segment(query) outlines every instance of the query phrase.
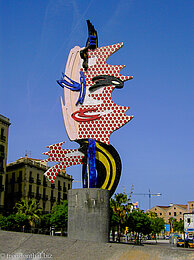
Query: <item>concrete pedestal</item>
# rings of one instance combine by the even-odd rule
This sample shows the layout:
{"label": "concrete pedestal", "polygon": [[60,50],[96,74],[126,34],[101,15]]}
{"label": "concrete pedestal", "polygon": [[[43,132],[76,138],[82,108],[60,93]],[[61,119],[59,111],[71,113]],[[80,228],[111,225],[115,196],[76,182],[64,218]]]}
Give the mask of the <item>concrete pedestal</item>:
{"label": "concrete pedestal", "polygon": [[85,188],[83,189],[72,189],[68,191],[68,237],[71,239],[85,240],[92,241],[101,242],[105,242],[105,243],[109,241],[109,191],[101,189],[93,188],[89,189]]}

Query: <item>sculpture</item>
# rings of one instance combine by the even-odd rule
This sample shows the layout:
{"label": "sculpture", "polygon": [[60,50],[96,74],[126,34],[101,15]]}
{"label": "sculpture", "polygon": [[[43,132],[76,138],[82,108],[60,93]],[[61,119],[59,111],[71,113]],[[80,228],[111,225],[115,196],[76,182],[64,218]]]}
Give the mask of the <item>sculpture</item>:
{"label": "sculpture", "polygon": [[87,20],[89,36],[87,40],[86,47],[81,48],[77,46],[70,50],[64,74],[61,79],[57,81],[60,86],[64,88],[64,104],[61,96],[61,105],[65,127],[68,136],[71,141],[75,141],[80,144],[80,149],[61,149],[62,142],[47,147],[51,150],[43,154],[50,156],[45,161],[54,161],[59,163],[50,168],[45,174],[52,183],[60,170],[78,164],[83,164],[82,172],[83,188],[100,188],[110,190],[111,197],[118,184],[121,173],[121,162],[119,154],[116,150],[110,143],[109,139],[111,133],[121,127],[133,118],[133,116],[126,116],[125,113],[130,107],[121,106],[114,103],[111,98],[112,91],[116,88],[121,89],[124,85],[124,81],[132,79],[132,76],[124,76],[120,74],[120,70],[126,66],[122,65],[110,65],[106,63],[107,58],[122,47],[124,43],[119,43],[103,47],[98,47],[98,40],[97,33],[93,25]]}

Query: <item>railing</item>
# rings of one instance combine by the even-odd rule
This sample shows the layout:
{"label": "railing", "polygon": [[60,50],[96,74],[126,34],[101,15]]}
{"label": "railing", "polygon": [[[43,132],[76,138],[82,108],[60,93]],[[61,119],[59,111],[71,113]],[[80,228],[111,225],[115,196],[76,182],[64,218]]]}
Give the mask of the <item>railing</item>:
{"label": "railing", "polygon": [[20,177],[18,177],[17,180],[18,183],[21,183],[22,182],[22,178]]}
{"label": "railing", "polygon": [[34,183],[34,178],[32,177],[30,177],[29,180],[30,183]]}
{"label": "railing", "polygon": [[0,135],[0,140],[5,142],[6,140],[6,136]]}
{"label": "railing", "polygon": [[48,195],[43,195],[43,199],[44,201],[48,200]]}
{"label": "railing", "polygon": [[39,179],[37,179],[37,185],[41,185],[41,180]]}
{"label": "railing", "polygon": [[14,197],[22,197],[22,192],[20,191],[15,193],[14,192]]}
{"label": "railing", "polygon": [[47,183],[44,179],[43,184],[44,185],[42,186],[47,187]]}
{"label": "railing", "polygon": [[51,197],[50,201],[53,202],[57,201],[56,200],[56,197]]}
{"label": "railing", "polygon": [[29,192],[28,195],[28,197],[33,198],[34,198],[34,192]]}
{"label": "railing", "polygon": [[0,158],[4,158],[3,159],[5,158],[5,153],[4,152],[0,152]]}
{"label": "railing", "polygon": [[4,190],[4,185],[0,185],[0,192],[3,192]]}
{"label": "railing", "polygon": [[41,199],[41,194],[36,194],[36,199],[39,200]]}

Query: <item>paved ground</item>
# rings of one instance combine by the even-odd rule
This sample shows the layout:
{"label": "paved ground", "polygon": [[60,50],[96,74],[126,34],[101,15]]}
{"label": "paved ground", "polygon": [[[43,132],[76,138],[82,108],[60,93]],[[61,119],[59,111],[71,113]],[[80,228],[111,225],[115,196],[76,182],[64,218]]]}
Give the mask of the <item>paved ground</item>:
{"label": "paved ground", "polygon": [[159,242],[158,244],[146,244],[143,246],[136,246],[123,243],[97,243],[86,241],[70,240],[64,237],[54,237],[42,235],[13,232],[0,231],[0,260],[11,259],[13,260],[17,259],[21,260],[34,259],[78,260],[129,260],[172,260],[176,259],[181,260],[185,259],[188,260],[194,260],[194,250],[184,249],[173,247],[167,243],[165,245]]}

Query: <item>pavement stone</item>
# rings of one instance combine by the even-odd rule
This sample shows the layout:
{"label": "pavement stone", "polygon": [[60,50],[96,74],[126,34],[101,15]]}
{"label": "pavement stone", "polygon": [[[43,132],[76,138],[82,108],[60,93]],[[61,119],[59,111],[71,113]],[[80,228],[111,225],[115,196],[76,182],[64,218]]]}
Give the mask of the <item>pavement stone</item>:
{"label": "pavement stone", "polygon": [[160,246],[160,244],[139,246],[123,243],[100,243],[88,241],[71,240],[66,237],[50,236],[34,234],[15,232],[4,231],[0,230],[0,259],[4,260],[8,259],[13,260],[41,259],[50,260],[116,260],[165,260],[194,260],[194,250],[190,249],[183,249],[167,246]]}

